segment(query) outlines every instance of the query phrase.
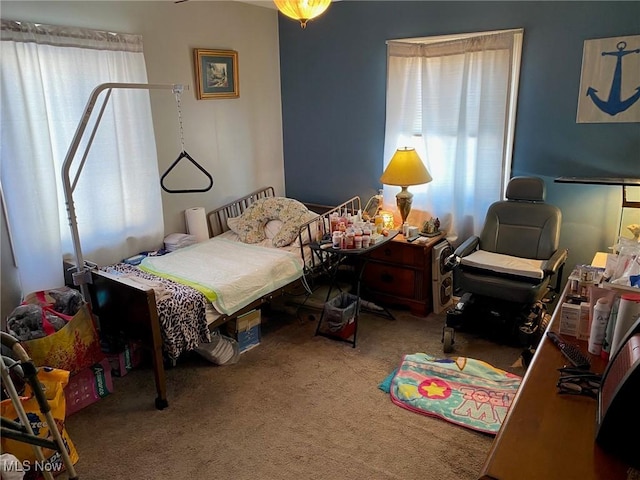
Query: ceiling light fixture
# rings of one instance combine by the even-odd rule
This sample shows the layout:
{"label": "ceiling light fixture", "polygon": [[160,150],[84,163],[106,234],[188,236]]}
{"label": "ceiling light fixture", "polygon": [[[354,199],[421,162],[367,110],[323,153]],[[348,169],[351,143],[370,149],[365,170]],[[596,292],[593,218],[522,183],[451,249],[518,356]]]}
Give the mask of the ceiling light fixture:
{"label": "ceiling light fixture", "polygon": [[306,28],[307,21],[317,17],[323,13],[327,9],[331,2],[331,0],[274,0],[274,2],[280,12],[289,17],[300,22],[302,29]]}

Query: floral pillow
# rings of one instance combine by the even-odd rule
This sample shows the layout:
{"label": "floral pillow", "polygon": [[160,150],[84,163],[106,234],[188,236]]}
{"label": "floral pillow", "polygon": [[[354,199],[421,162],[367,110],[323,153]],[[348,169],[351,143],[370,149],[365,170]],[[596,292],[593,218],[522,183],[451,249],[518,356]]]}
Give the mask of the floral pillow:
{"label": "floral pillow", "polygon": [[297,237],[300,225],[309,219],[309,210],[300,202],[296,200],[282,197],[270,197],[257,200],[247,208],[235,223],[233,230],[239,235],[241,241],[248,243],[258,243],[266,239],[265,227],[269,221],[280,220],[282,225],[279,231],[272,239],[273,245],[278,248],[291,244]]}

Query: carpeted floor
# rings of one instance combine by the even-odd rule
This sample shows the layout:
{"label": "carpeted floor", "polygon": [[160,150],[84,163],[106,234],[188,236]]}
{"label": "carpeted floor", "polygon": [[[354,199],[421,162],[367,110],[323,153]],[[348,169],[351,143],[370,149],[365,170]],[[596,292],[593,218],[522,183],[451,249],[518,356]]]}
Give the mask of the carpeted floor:
{"label": "carpeted floor", "polygon": [[[263,315],[261,345],[241,355],[238,364],[217,367],[193,355],[167,372],[169,408],[160,412],[154,409],[155,390],[151,368],[136,369],[124,377],[114,379],[115,393],[67,418],[67,429],[81,456],[76,466],[80,479],[174,479],[259,480],[414,479],[464,480],[477,478],[493,437],[411,412],[394,405],[378,385],[400,362],[403,354],[421,352],[444,357],[440,340],[443,316],[416,317],[404,310],[393,310],[395,321],[365,313],[360,316],[357,347],[314,335],[318,311],[304,308],[297,311],[281,302]],[[513,366],[520,356],[520,349],[496,344],[477,336],[457,332],[454,355],[480,359],[522,376],[524,369]]]}

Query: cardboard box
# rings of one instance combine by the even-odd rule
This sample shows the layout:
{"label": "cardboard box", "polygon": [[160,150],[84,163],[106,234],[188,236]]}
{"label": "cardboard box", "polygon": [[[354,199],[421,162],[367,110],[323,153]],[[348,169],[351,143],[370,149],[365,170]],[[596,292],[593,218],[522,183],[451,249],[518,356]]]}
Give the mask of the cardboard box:
{"label": "cardboard box", "polygon": [[257,309],[239,317],[234,321],[228,323],[228,331],[237,341],[239,345],[240,351],[242,353],[260,344],[261,336],[261,331],[260,327],[261,323],[261,313],[259,309]]}
{"label": "cardboard box", "polygon": [[132,369],[138,366],[142,363],[143,351],[139,342],[130,342],[125,347],[123,351],[116,353],[107,353],[105,354],[111,366],[112,375],[116,377],[121,377],[127,374]]}
{"label": "cardboard box", "polygon": [[113,392],[113,385],[111,371],[111,365],[106,358],[99,363],[87,368],[82,369],[76,374],[70,377],[69,381],[64,389],[66,404],[66,417],[98,401]]}

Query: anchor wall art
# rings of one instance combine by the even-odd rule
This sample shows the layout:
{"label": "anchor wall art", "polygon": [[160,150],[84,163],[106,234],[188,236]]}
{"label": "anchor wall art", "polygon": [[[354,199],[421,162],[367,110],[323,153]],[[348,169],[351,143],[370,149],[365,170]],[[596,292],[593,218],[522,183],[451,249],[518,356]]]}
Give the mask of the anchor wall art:
{"label": "anchor wall art", "polygon": [[577,123],[631,122],[640,122],[640,35],[589,40],[584,41],[581,79],[577,115]]}

